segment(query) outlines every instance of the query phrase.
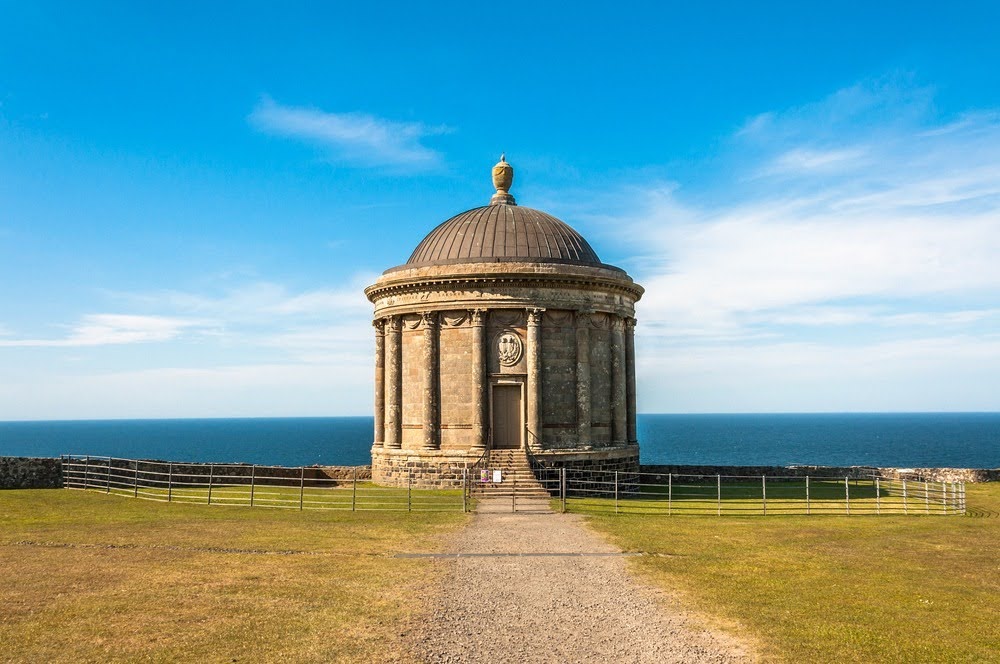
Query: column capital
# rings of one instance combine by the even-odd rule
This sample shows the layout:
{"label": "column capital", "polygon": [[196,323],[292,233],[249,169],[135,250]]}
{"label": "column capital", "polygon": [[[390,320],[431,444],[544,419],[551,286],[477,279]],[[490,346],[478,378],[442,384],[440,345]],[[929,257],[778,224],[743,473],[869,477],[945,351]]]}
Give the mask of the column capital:
{"label": "column capital", "polygon": [[422,324],[426,327],[433,327],[437,326],[439,322],[438,317],[438,312],[434,311],[430,312],[421,312],[421,320]]}
{"label": "column capital", "polygon": [[626,319],[622,317],[615,315],[610,315],[610,324],[612,331],[619,332],[623,332],[625,328],[626,324]]}
{"label": "column capital", "polygon": [[372,324],[375,329],[377,335],[381,336],[385,333],[386,323],[386,319],[382,318],[379,318],[372,321]]}
{"label": "column capital", "polygon": [[625,317],[625,324],[626,330],[630,331],[634,330],[637,323],[636,319],[632,317]]}
{"label": "column capital", "polygon": [[486,315],[488,310],[480,308],[469,309],[470,321],[472,326],[483,326],[485,323]]}
{"label": "column capital", "polygon": [[541,317],[545,310],[544,308],[527,308],[527,321],[528,325],[537,325],[541,324]]}
{"label": "column capital", "polygon": [[385,332],[400,332],[402,325],[401,317],[397,315],[392,315],[384,318]]}

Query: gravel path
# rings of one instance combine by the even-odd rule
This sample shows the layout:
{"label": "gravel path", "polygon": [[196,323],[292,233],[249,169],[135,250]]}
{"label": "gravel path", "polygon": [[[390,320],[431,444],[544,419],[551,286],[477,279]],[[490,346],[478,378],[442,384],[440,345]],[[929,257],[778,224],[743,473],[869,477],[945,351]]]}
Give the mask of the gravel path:
{"label": "gravel path", "polygon": [[638,584],[626,570],[626,556],[586,528],[575,515],[534,512],[512,514],[509,504],[482,504],[468,527],[457,534],[446,551],[458,555],[441,558],[439,564],[447,565],[445,585],[434,592],[430,615],[410,635],[419,657],[426,662],[599,662],[752,662],[749,649],[731,636],[704,628],[666,595]]}

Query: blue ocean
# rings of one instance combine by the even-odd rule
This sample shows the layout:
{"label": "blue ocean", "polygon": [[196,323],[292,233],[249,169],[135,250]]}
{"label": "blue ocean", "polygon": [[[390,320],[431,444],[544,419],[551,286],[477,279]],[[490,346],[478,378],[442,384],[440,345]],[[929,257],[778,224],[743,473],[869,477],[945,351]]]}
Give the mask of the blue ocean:
{"label": "blue ocean", "polygon": [[[638,428],[643,464],[765,465],[865,465],[907,467],[1000,467],[1000,413],[800,414],[638,415]],[[189,419],[0,422],[0,456],[58,456],[66,453],[182,461],[237,462],[292,466],[314,464],[355,465],[368,463],[373,424],[372,417],[307,418]]]}

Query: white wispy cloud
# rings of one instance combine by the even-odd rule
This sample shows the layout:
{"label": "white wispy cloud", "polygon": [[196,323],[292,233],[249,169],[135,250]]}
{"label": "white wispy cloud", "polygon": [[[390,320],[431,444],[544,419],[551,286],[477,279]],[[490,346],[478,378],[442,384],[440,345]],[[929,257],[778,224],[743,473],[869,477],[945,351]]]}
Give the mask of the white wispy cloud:
{"label": "white wispy cloud", "polygon": [[55,339],[24,339],[10,338],[0,339],[0,346],[7,347],[81,347],[163,342],[175,339],[187,330],[204,326],[204,322],[195,320],[158,316],[119,314],[91,314],[85,316],[75,325],[66,337]]}
{"label": "white wispy cloud", "polygon": [[[859,408],[845,376],[870,381],[851,362],[878,369],[879,383],[914,381],[919,367],[924,380],[935,380],[933,392],[948,408],[947,388],[968,395],[969,389],[943,386],[962,377],[958,365],[978,376],[968,383],[991,395],[1000,394],[1000,353],[996,353],[1000,290],[1000,116],[983,111],[944,121],[933,116],[933,91],[892,79],[858,84],[815,104],[754,117],[729,141],[727,151],[718,157],[719,170],[728,175],[713,195],[686,196],[686,182],[629,183],[616,202],[625,213],[605,219],[645,252],[628,261],[646,293],[639,306],[641,345],[662,362],[645,363],[646,371],[704,385],[703,402],[722,410],[737,408],[738,390],[723,386],[738,374],[755,397],[743,400],[747,409],[794,409],[804,385],[841,407]],[[893,389],[900,397],[894,407],[926,407],[933,399],[919,399],[901,382]],[[692,408],[690,397],[674,394],[652,410]],[[1000,397],[968,399],[969,405],[1000,407]],[[921,352],[937,353],[934,362],[918,361]],[[878,399],[869,408],[889,407],[892,399]],[[947,337],[926,337],[935,329],[949,332]],[[995,373],[992,382],[979,371],[985,366]],[[725,379],[718,378],[727,365],[733,372]]]}
{"label": "white wispy cloud", "polygon": [[251,125],[265,133],[298,139],[327,150],[334,159],[358,166],[387,166],[423,169],[434,167],[441,162],[441,153],[423,144],[424,139],[449,132],[445,126],[430,126],[417,122],[402,122],[390,120],[359,112],[329,112],[307,107],[283,106],[266,97],[258,103],[249,117]]}

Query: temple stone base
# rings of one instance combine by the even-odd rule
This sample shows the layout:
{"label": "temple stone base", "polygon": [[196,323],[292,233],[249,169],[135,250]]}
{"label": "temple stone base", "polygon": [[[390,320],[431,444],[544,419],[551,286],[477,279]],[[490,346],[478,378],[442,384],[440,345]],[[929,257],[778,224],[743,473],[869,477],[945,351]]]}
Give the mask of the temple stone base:
{"label": "temple stone base", "polygon": [[422,488],[461,488],[463,481],[463,471],[477,462],[482,457],[482,451],[455,451],[390,449],[382,447],[372,447],[372,479],[376,484],[387,486]]}
{"label": "temple stone base", "polygon": [[579,449],[534,451],[531,454],[532,466],[538,468],[562,468],[591,471],[604,471],[637,472],[639,468],[639,444],[632,444],[619,447],[609,447],[584,451]]}

